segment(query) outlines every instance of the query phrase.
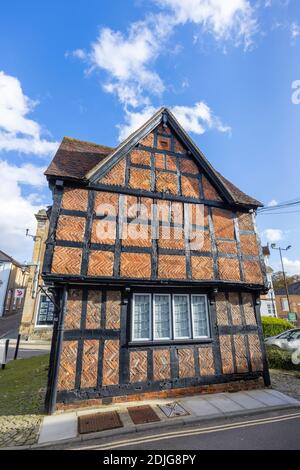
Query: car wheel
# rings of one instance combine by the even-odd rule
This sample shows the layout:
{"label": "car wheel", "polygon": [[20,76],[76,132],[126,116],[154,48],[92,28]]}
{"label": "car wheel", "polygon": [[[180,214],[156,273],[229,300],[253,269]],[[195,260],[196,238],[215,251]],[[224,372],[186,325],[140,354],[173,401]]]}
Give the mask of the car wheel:
{"label": "car wheel", "polygon": [[300,351],[299,349],[295,351],[294,351],[291,356],[291,357],[293,364],[297,365],[300,364]]}

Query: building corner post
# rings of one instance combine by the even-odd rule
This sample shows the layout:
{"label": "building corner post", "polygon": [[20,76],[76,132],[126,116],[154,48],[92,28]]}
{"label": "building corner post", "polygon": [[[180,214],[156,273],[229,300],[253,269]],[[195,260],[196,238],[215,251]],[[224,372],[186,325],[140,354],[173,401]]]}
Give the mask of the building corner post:
{"label": "building corner post", "polygon": [[45,410],[47,414],[52,414],[55,412],[57,392],[57,387],[59,368],[59,362],[61,351],[64,327],[64,318],[67,305],[67,287],[56,289],[54,294],[56,306],[56,309],[54,321],[54,325],[49,365],[48,380],[45,402]]}
{"label": "building corner post", "polygon": [[268,364],[267,357],[266,347],[265,345],[262,324],[261,320],[260,307],[260,298],[259,296],[255,296],[255,312],[258,330],[261,352],[262,352],[263,372],[263,378],[265,386],[268,387],[272,384],[271,383]]}

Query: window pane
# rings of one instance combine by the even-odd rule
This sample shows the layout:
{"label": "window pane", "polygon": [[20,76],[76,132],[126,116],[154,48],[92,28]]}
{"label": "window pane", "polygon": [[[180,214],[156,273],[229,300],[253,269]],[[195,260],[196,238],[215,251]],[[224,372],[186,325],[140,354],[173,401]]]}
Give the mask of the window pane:
{"label": "window pane", "polygon": [[163,338],[170,338],[170,299],[169,295],[155,295],[154,298],[154,336],[156,339]]}
{"label": "window pane", "polygon": [[188,297],[183,295],[174,295],[174,322],[175,338],[187,337],[191,336],[190,335],[189,328],[189,320],[188,301]]}
{"label": "window pane", "polygon": [[208,336],[208,327],[206,313],[206,304],[205,306],[206,299],[204,296],[200,296],[194,295],[196,296],[192,296],[192,305],[193,323],[193,327],[194,337]]}
{"label": "window pane", "polygon": [[134,298],[134,317],[133,321],[134,326],[133,337],[135,339],[150,339],[150,296],[146,295],[136,295]]}
{"label": "window pane", "polygon": [[281,300],[282,306],[282,310],[284,311],[288,311],[289,309],[288,304],[288,300],[286,298],[282,298]]}

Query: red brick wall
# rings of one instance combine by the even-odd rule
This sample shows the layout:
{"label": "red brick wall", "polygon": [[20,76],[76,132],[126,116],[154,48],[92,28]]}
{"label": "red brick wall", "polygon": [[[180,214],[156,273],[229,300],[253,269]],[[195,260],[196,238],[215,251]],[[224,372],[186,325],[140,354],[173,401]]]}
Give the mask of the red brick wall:
{"label": "red brick wall", "polygon": [[[183,279],[202,280],[217,279],[258,284],[263,284],[263,273],[259,253],[259,248],[255,232],[249,234],[249,228],[253,227],[249,219],[220,208],[212,208],[211,224],[209,224],[208,207],[190,203],[174,202],[147,197],[122,196],[124,205],[119,211],[120,194],[100,191],[95,193],[95,198],[90,232],[86,235],[86,227],[88,214],[84,211],[81,215],[69,215],[63,212],[58,218],[55,238],[57,243],[53,250],[52,274],[77,275],[83,274],[84,242],[87,236],[91,244],[87,254],[88,261],[86,275],[94,277],[113,277],[115,263],[118,276],[126,278],[140,278]],[[64,205],[74,211],[77,203],[81,208],[85,207],[88,191],[65,188]],[[151,260],[156,246],[159,251],[156,271],[152,273]],[[158,229],[158,239],[156,240],[155,227],[150,226],[155,219],[160,224],[168,222],[175,223],[175,226],[161,225]],[[197,205],[203,217],[199,223],[204,227],[192,225],[198,221],[195,217]],[[121,243],[121,253],[119,260],[115,260],[115,243]],[[187,256],[190,256],[191,273],[186,271]],[[215,263],[212,249],[214,243],[217,249]],[[191,227],[189,234],[184,233],[185,224]],[[70,204],[72,191],[74,191],[74,205]],[[141,222],[134,222],[133,218],[139,217]],[[242,232],[247,226],[247,233]],[[190,249],[186,253],[187,245]],[[214,263],[217,271],[213,269]]]}
{"label": "red brick wall", "polygon": [[[252,214],[233,211],[224,201],[219,189],[210,176],[204,174],[200,166],[169,128],[160,126],[141,140],[128,154],[123,157],[98,180],[99,189],[91,193],[85,188],[65,187],[54,235],[56,243],[53,252],[51,270],[52,274],[73,275],[85,275],[93,277],[115,277],[149,279],[188,279],[196,281],[218,279],[216,280],[264,284],[264,267],[261,261],[259,244],[255,231]],[[168,222],[176,225],[171,228],[171,236],[165,240],[166,227],[158,226],[159,238],[156,242],[156,232],[150,228]],[[195,218],[196,210],[203,207],[200,201],[204,204],[203,218],[199,221]],[[145,196],[124,193],[132,191],[146,191]],[[191,234],[183,233],[186,226],[191,227]],[[160,256],[155,264],[151,263],[157,252]],[[137,217],[141,223],[135,222],[136,230],[131,219]],[[150,212],[153,204],[157,210]],[[121,249],[121,255],[115,256]],[[170,200],[178,197],[178,201]],[[224,208],[219,206],[224,202]]]}

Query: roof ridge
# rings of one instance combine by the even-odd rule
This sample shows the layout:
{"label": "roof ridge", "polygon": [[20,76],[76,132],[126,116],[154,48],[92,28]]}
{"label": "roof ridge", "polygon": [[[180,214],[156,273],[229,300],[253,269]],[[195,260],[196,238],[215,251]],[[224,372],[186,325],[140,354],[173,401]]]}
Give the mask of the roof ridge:
{"label": "roof ridge", "polygon": [[114,148],[112,154],[110,155],[108,154],[102,161],[97,164],[87,172],[85,176],[88,180],[97,170],[98,169],[105,164],[109,159],[111,157],[121,149],[137,135],[152,121],[158,116],[169,110],[165,107],[160,107],[155,113],[140,126],[129,134],[124,140],[120,142],[118,146]]}
{"label": "roof ridge", "polygon": [[95,145],[95,146],[109,149],[113,149],[116,147],[113,147],[89,141],[78,139],[72,137],[66,136],[63,137],[63,141],[65,140],[70,141],[74,141],[79,143]]}

